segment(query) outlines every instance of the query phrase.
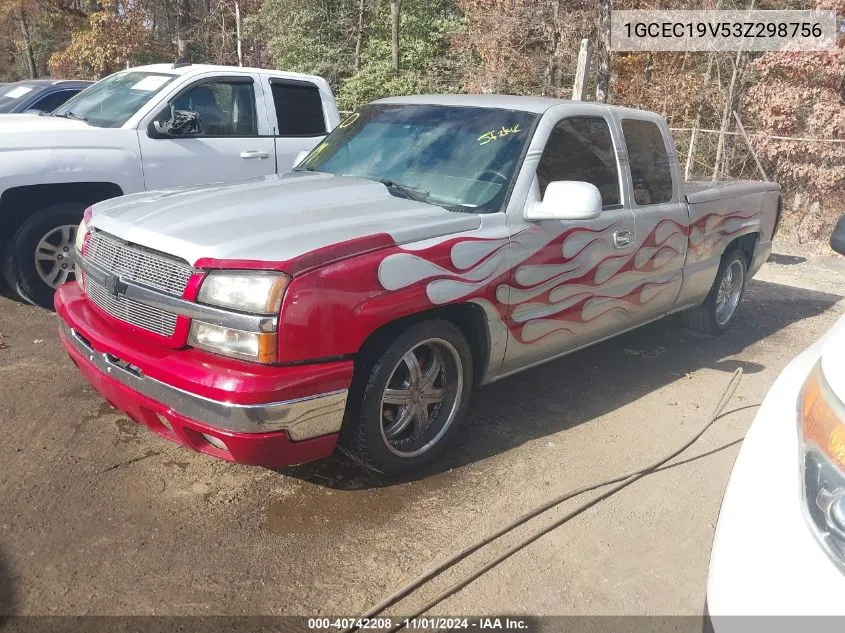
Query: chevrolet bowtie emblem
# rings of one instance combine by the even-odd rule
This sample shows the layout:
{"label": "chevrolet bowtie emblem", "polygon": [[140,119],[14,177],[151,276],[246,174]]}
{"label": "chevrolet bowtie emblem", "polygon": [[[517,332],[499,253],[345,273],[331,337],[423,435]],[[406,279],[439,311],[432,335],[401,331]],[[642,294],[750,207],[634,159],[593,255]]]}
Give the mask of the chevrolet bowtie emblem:
{"label": "chevrolet bowtie emblem", "polygon": [[120,280],[119,276],[112,274],[108,274],[105,280],[105,287],[108,293],[116,298],[125,294],[128,287],[126,283]]}

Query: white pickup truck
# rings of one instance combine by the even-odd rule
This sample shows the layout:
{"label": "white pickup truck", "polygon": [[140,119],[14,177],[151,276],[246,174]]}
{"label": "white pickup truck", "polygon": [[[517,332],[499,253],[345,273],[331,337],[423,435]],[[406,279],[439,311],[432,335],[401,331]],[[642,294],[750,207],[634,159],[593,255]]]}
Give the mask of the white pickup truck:
{"label": "white pickup truck", "polygon": [[682,311],[688,325],[712,334],[727,329],[737,312],[746,281],[767,260],[779,216],[780,192],[777,183],[714,183],[686,186],[680,179],[675,148],[664,120],[654,113],[601,105],[528,97],[451,95],[391,98],[370,104],[349,116],[290,173],[258,182],[138,194],[97,204],[88,212],[77,236],[78,283],[63,285],[55,295],[62,343],[83,374],[114,405],[159,434],[190,448],[241,463],[280,466],[329,456],[338,444],[366,466],[392,475],[419,469],[444,450],[475,385],[488,383],[670,314]]}
{"label": "white pickup truck", "polygon": [[87,205],[124,194],[176,186],[238,181],[289,170],[297,153],[313,148],[340,119],[327,81],[315,76],[247,68],[182,64],[159,64],[128,69],[103,79],[61,106],[50,116],[24,115],[0,115],[0,269],[8,284],[25,298],[44,307],[52,306],[53,290],[72,276],[73,237]]}

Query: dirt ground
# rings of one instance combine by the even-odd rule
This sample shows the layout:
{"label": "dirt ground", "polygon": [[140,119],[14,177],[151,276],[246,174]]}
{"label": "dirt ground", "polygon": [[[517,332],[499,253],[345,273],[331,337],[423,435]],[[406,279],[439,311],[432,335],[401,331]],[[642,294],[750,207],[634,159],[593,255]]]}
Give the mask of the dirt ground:
{"label": "dirt ground", "polygon": [[[828,329],[845,310],[845,258],[777,254],[751,283],[735,327],[721,338],[705,338],[681,329],[675,320],[668,319],[479,390],[447,460],[412,481],[392,482],[369,477],[339,458],[278,472],[233,465],[172,445],[114,411],[88,387],[58,345],[55,314],[0,297],[0,571],[0,614],[240,614],[355,615],[442,557],[553,496],[649,462],[681,442],[706,419],[735,367],[746,373],[725,417],[671,466],[649,476],[544,537],[436,608],[433,614],[700,614],[703,608],[709,552],[722,494],[743,436],[769,386],[786,363]],[[491,554],[474,557],[392,611],[405,614]],[[566,505],[530,526],[542,525],[566,511]]]}

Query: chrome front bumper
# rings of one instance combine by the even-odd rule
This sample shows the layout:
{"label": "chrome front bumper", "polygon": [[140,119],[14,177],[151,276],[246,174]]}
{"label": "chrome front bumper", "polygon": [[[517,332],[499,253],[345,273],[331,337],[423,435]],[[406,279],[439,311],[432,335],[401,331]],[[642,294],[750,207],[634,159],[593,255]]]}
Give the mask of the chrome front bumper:
{"label": "chrome front bumper", "polygon": [[60,319],[60,330],[66,340],[98,370],[136,392],[168,407],[175,413],[220,429],[242,433],[263,433],[284,430],[292,441],[299,441],[339,432],[341,427],[348,393],[347,389],[340,390],[304,398],[254,405],[241,405],[213,400],[179,389],[147,376],[138,368],[110,354],[96,351],[86,339]]}

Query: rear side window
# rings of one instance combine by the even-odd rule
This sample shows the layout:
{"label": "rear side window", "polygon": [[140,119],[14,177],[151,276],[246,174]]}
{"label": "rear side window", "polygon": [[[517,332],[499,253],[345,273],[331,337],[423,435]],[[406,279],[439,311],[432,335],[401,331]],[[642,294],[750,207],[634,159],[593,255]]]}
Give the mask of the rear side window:
{"label": "rear side window", "polygon": [[76,94],[80,90],[61,90],[49,94],[30,106],[30,109],[37,109],[46,112],[51,112],[64,103],[71,97]]}
{"label": "rear side window", "polygon": [[587,182],[596,186],[601,193],[603,206],[608,207],[620,204],[618,165],[608,124],[602,117],[584,117],[567,118],[557,123],[551,133],[538,166],[537,174],[542,197],[549,182],[565,180]]}
{"label": "rear side window", "polygon": [[622,119],[623,133],[628,153],[632,180],[634,198],[636,205],[646,205],[663,203],[671,201],[673,194],[673,185],[668,155],[663,135],[658,125],[650,121],[631,119]]}
{"label": "rear side window", "polygon": [[294,137],[315,136],[323,135],[327,132],[319,89],[315,85],[303,82],[271,81],[271,87],[278,125],[277,135]]}

